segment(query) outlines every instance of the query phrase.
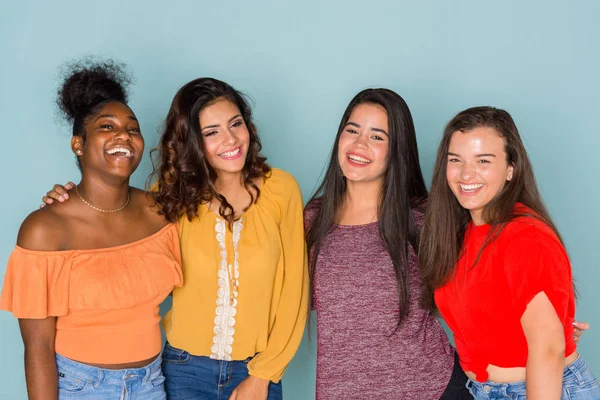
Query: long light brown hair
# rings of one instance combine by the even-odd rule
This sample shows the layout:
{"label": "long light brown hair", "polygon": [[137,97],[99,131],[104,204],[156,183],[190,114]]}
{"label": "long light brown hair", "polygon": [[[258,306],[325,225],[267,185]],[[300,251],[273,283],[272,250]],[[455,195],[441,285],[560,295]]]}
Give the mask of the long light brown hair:
{"label": "long light brown hair", "polygon": [[[507,162],[514,167],[512,180],[506,182],[502,189],[483,209],[483,220],[492,227],[481,248],[474,264],[476,264],[483,249],[499,235],[506,224],[518,216],[529,216],[541,220],[551,228],[562,242],[559,234],[547,211],[538,189],[531,164],[515,123],[509,113],[499,108],[483,106],[470,108],[459,113],[446,126],[438,150],[427,209],[419,247],[419,263],[424,287],[422,304],[427,310],[435,308],[433,296],[434,291],[447,283],[454,272],[460,255],[467,226],[471,219],[470,212],[462,207],[449,187],[446,175],[450,140],[455,132],[468,132],[481,127],[493,128],[504,141]],[[515,211],[515,203],[521,203],[530,208],[534,213]]]}

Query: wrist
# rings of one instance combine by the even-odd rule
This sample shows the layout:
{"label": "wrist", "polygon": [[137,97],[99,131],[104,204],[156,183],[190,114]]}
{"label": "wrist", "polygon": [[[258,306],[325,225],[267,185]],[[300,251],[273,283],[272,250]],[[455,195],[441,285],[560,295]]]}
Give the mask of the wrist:
{"label": "wrist", "polygon": [[254,384],[258,386],[258,385],[267,387],[268,386],[270,381],[266,379],[261,378],[251,375],[249,375],[247,379]]}

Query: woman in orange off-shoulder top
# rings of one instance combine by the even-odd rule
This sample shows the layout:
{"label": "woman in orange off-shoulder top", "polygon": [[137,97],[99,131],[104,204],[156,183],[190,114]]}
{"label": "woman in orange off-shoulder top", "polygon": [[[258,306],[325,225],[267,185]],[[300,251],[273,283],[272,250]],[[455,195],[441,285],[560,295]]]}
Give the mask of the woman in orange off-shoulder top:
{"label": "woman in orange off-shoulder top", "polygon": [[137,119],[128,105],[124,87],[129,79],[122,66],[113,62],[95,63],[84,62],[74,65],[59,91],[58,105],[73,125],[72,145],[83,179],[70,191],[75,200],[43,208],[30,214],[20,228],[16,247],[9,259],[0,302],[0,308],[11,312],[18,318],[25,349],[25,369],[29,399],[166,399],[161,368],[161,339],[158,310],[160,304],[176,286],[182,286],[182,276],[177,228],[155,212],[152,198],[143,191],[129,186],[129,179],[141,160],[144,144]]}

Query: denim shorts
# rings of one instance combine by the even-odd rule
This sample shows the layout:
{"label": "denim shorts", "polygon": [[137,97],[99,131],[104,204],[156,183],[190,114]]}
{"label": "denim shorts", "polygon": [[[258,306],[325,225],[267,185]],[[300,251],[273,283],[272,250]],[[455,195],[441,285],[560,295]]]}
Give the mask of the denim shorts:
{"label": "denim shorts", "polygon": [[[568,365],[564,370],[561,400],[596,400],[600,399],[600,386],[598,382],[594,377],[586,364],[582,358],[578,357],[575,361]],[[501,384],[490,381],[480,383],[469,379],[466,385],[470,392],[476,400],[489,400],[504,399],[519,400],[526,399],[526,388],[525,381]]]}
{"label": "denim shorts", "polygon": [[[163,353],[163,372],[166,378],[165,387],[169,399],[184,400],[227,400],[233,391],[242,381],[248,377],[248,369],[247,364],[253,357],[240,361],[228,361],[216,360],[203,356],[195,356],[182,349],[176,348],[166,343]],[[281,382],[277,383],[269,382],[267,400],[282,400],[282,389]]]}
{"label": "denim shorts", "polygon": [[147,366],[140,368],[114,370],[98,368],[77,362],[56,354],[56,360],[58,375],[58,384],[59,400],[67,399],[102,400],[166,400],[166,394],[164,388],[164,379],[161,369],[161,356]]}

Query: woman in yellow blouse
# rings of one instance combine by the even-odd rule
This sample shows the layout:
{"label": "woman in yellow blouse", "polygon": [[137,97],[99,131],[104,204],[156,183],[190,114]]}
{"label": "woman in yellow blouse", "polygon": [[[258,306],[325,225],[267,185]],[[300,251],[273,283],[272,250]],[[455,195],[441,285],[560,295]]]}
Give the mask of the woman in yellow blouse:
{"label": "woman in yellow blouse", "polygon": [[187,83],[177,93],[172,103],[158,149],[159,162],[154,171],[158,176],[156,199],[168,221],[179,220],[184,278],[184,285],[173,292],[173,307],[162,322],[168,339],[163,356],[167,395],[174,399],[282,399],[280,378],[298,347],[303,334],[307,310],[308,279],[303,229],[302,197],[298,184],[289,173],[269,167],[260,152],[261,146],[248,104],[242,95],[226,83],[211,78],[200,78]]}
{"label": "woman in yellow blouse", "polygon": [[[168,398],[180,400],[191,399],[269,400],[282,399],[281,378],[299,345],[303,334],[308,306],[308,278],[303,226],[303,202],[298,184],[289,173],[270,167],[260,153],[261,147],[248,103],[240,93],[226,83],[210,78],[200,78],[187,83],[175,94],[157,151],[160,159],[152,175],[158,175],[155,196],[162,212],[169,221],[179,221],[184,285],[173,290],[173,306],[162,322],[168,339],[163,352],[163,370]],[[59,193],[52,193],[51,197],[59,198]]]}

